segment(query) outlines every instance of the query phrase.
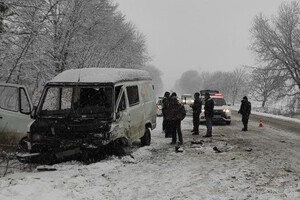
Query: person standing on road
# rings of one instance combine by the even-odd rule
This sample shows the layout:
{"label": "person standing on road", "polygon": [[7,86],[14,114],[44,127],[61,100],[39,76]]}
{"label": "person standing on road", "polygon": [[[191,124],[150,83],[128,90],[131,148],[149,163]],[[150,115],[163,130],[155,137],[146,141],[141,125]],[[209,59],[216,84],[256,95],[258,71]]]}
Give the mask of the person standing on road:
{"label": "person standing on road", "polygon": [[193,134],[191,135],[199,135],[199,125],[200,121],[199,117],[201,112],[202,104],[202,103],[199,97],[200,97],[200,95],[197,91],[194,95],[194,102],[192,106],[191,104],[191,106],[193,110],[193,131],[192,129]]}
{"label": "person standing on road", "polygon": [[169,129],[172,134],[172,140],[171,144],[176,144],[177,138],[177,134],[178,136],[178,140],[179,140],[178,144],[181,145],[183,144],[183,139],[181,129],[181,121],[185,118],[186,114],[184,106],[182,104],[181,105],[177,99],[177,94],[173,92],[170,98],[170,101],[167,107],[166,114],[166,118],[169,122]]}
{"label": "person standing on road", "polygon": [[212,137],[212,121],[213,115],[214,103],[213,99],[210,98],[210,94],[209,93],[205,93],[205,102],[204,111],[206,122],[207,131],[205,136],[202,137]]}
{"label": "person standing on road", "polygon": [[167,129],[168,123],[166,119],[166,109],[169,102],[170,94],[168,91],[166,91],[162,100],[162,108],[163,120],[162,127],[164,134],[165,132],[165,137],[168,137],[169,136],[167,132],[168,132]]}
{"label": "person standing on road", "polygon": [[248,123],[249,117],[251,113],[251,104],[248,100],[247,96],[244,96],[242,102],[241,100],[241,105],[239,110],[238,113],[242,115],[242,120],[244,127],[242,130],[243,131],[248,131]]}

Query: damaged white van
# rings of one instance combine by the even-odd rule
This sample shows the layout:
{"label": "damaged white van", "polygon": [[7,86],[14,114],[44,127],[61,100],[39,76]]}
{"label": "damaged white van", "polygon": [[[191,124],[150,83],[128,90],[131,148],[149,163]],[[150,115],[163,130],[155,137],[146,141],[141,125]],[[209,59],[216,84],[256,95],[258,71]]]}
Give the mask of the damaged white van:
{"label": "damaged white van", "polygon": [[101,156],[103,149],[106,145],[129,144],[141,138],[141,146],[150,145],[151,139],[151,132],[156,126],[156,106],[154,88],[151,78],[148,72],[140,70],[107,68],[85,68],[65,71],[55,77],[45,85],[41,98],[37,107],[32,114],[34,120],[31,125],[26,138],[21,142],[28,148],[29,154],[18,155],[20,159],[32,156],[42,155],[55,160],[63,160],[64,158],[77,156],[90,157],[94,157]]}

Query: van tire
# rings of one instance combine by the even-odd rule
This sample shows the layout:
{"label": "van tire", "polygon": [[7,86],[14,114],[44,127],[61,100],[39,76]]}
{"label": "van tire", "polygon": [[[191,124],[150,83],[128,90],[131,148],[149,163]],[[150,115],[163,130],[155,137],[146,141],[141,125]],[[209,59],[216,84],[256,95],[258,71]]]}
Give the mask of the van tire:
{"label": "van tire", "polygon": [[229,125],[231,124],[231,121],[226,121],[226,124]]}
{"label": "van tire", "polygon": [[146,127],[145,130],[144,136],[141,138],[141,146],[149,146],[151,142],[151,134],[150,129]]}

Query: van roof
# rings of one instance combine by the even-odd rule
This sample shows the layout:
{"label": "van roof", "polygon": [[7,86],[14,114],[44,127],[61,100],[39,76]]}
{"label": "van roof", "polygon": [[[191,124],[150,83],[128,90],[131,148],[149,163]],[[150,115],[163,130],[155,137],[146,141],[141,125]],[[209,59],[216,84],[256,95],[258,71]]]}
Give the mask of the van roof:
{"label": "van roof", "polygon": [[82,68],[80,69],[73,69],[67,70],[59,74],[47,83],[48,84],[50,85],[58,83],[77,83],[75,84],[82,83],[116,83],[125,81],[146,80],[151,80],[150,74],[147,71],[134,69],[114,68]]}

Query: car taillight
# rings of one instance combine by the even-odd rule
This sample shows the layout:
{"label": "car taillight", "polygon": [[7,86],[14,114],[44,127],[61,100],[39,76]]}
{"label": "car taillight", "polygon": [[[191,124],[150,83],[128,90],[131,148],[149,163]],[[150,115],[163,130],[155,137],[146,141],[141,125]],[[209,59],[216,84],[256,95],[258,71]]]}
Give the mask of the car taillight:
{"label": "car taillight", "polygon": [[223,96],[222,93],[215,93],[214,96]]}

